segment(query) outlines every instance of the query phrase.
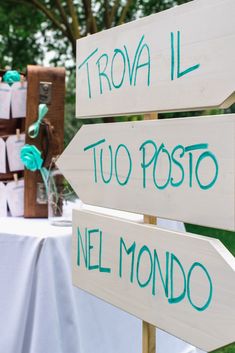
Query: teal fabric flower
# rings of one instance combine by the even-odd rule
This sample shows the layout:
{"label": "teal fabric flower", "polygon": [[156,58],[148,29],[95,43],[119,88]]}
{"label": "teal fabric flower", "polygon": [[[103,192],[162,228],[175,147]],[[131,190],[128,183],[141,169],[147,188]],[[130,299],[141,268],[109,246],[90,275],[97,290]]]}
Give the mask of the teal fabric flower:
{"label": "teal fabric flower", "polygon": [[14,82],[19,82],[21,78],[19,73],[15,70],[10,70],[6,72],[3,76],[3,82],[7,83],[11,86]]}
{"label": "teal fabric flower", "polygon": [[36,146],[27,144],[23,146],[21,150],[20,157],[23,163],[26,168],[27,169],[31,171],[41,170],[43,164],[43,160],[41,156],[41,152],[38,150]]}
{"label": "teal fabric flower", "polygon": [[38,170],[41,174],[46,190],[46,191],[48,195],[48,187],[49,171],[44,167],[43,166],[43,160],[41,156],[41,153],[36,146],[27,144],[23,146],[21,150],[20,157],[26,169],[30,170],[31,171],[36,171]]}

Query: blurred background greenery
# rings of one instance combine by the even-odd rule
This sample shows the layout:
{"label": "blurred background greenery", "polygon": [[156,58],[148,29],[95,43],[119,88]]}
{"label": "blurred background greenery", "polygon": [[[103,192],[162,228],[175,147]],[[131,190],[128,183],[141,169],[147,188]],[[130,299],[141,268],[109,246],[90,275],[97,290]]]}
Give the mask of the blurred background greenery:
{"label": "blurred background greenery", "polygon": [[[83,123],[89,124],[110,121],[142,120],[143,116],[122,117],[79,120],[75,118],[75,56],[76,40],[87,35],[125,23],[190,1],[188,0],[88,0],[6,0],[0,2],[0,68],[13,69],[25,72],[27,64],[32,64],[60,66],[64,66],[67,72],[66,83],[65,118],[65,145],[67,145]],[[218,238],[235,256],[235,233],[227,231],[186,224],[186,231]],[[230,109],[224,110],[217,109],[206,111],[160,114],[159,119],[174,118],[201,115],[221,114],[235,112],[235,104]],[[235,344],[215,352],[219,353],[235,353]]]}

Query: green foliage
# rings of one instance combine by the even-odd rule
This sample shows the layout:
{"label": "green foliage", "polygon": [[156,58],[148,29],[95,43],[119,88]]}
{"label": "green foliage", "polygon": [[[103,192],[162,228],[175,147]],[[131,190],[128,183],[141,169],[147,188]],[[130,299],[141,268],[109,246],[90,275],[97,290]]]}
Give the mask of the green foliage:
{"label": "green foliage", "polygon": [[231,344],[231,345],[225,347],[214,351],[210,353],[235,353],[235,344]]}
{"label": "green foliage", "polygon": [[38,38],[38,35],[42,27],[42,16],[35,8],[30,8],[30,17],[29,14],[29,7],[18,4],[13,4],[7,1],[2,1],[0,5],[0,68],[4,68],[7,66],[20,71],[24,71],[27,64],[33,64],[42,61],[44,54]]}
{"label": "green foliage", "polygon": [[67,146],[73,137],[81,126],[81,121],[76,119],[75,118],[75,74],[71,72],[68,78],[66,89],[66,93],[65,102],[66,100],[65,109],[65,146]]}
{"label": "green foliage", "polygon": [[181,5],[182,4],[191,1],[189,0],[157,0],[159,1],[153,0],[139,0],[139,4],[138,8],[139,8],[143,16],[145,16],[162,11],[163,11],[177,5]]}
{"label": "green foliage", "polygon": [[198,225],[186,224],[185,226],[187,231],[193,233],[202,235],[214,238],[219,239],[231,253],[235,256],[235,232],[212,228],[199,226]]}

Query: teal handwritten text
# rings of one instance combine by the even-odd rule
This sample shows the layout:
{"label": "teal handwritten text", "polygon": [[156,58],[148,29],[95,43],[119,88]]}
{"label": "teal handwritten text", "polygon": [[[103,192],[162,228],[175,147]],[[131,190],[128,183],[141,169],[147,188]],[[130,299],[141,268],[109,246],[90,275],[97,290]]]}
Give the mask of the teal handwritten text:
{"label": "teal handwritten text", "polygon": [[[87,83],[87,94],[89,98],[93,98],[93,92],[98,85],[99,89],[100,96],[106,92],[119,89],[124,86],[136,86],[138,83],[146,86],[150,86],[151,78],[151,58],[150,47],[144,40],[145,35],[142,35],[132,56],[130,53],[126,44],[119,48],[114,48],[111,53],[101,52],[98,47],[90,53],[78,66],[78,73],[82,70],[84,70]],[[91,72],[92,69],[92,76]]]}
{"label": "teal handwritten text", "polygon": [[163,142],[159,143],[150,139],[143,142],[137,150],[138,156],[139,165],[133,164],[133,154],[126,144],[121,143],[116,147],[108,144],[104,138],[86,146],[83,152],[92,151],[92,159],[93,179],[95,183],[106,183],[104,184],[116,183],[122,187],[127,185],[131,180],[133,173],[133,168],[139,172],[138,178],[141,182],[142,189],[145,189],[152,186],[156,189],[161,190],[168,188],[178,188],[182,186],[186,186],[190,188],[196,187],[202,190],[206,190],[210,189],[215,185],[219,175],[219,164],[215,154],[209,148],[208,143],[198,143],[191,145],[186,145],[178,144],[170,148]]}
{"label": "teal handwritten text", "polygon": [[83,234],[78,227],[77,230],[77,265],[80,266],[84,265],[89,270],[97,270],[101,272],[111,273],[111,268],[102,266],[103,237],[102,232],[99,228],[93,229],[85,228],[85,234]]}
{"label": "teal handwritten text", "polygon": [[[150,288],[151,292],[153,296],[164,295],[169,304],[176,304],[186,300],[196,311],[204,311],[209,307],[212,299],[213,291],[213,286],[211,277],[206,267],[201,262],[193,262],[187,271],[182,262],[173,252],[166,251],[163,257],[160,258],[156,249],[150,249],[146,244],[138,248],[135,242],[129,243],[122,237],[120,238],[119,271],[119,277],[128,279],[132,284],[136,283],[141,288]],[[200,274],[201,283],[208,288],[208,291],[200,301],[196,303],[194,299],[193,290],[194,286],[192,286],[194,276],[199,276]]]}

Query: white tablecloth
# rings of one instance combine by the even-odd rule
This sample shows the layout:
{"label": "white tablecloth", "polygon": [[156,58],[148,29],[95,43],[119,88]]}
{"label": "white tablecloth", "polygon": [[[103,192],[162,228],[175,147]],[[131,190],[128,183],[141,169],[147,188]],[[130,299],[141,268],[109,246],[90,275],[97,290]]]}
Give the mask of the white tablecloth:
{"label": "white tablecloth", "polygon": [[[0,218],[0,353],[141,353],[141,321],[130,315],[72,286],[70,266],[71,240],[71,228],[62,228],[49,225],[48,220],[29,220],[18,218]],[[157,353],[197,353],[201,352],[193,347],[157,329]],[[179,225],[173,223],[173,227]]]}

